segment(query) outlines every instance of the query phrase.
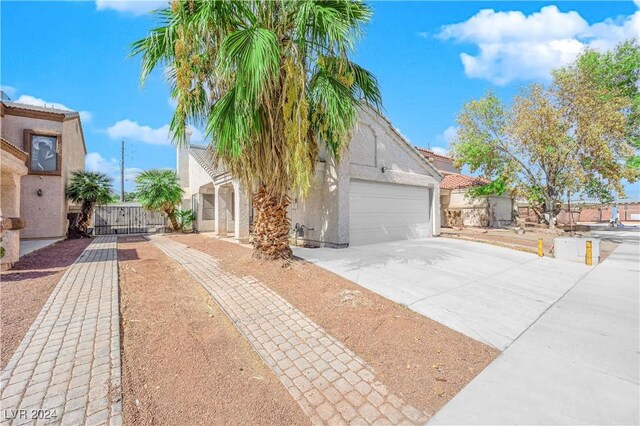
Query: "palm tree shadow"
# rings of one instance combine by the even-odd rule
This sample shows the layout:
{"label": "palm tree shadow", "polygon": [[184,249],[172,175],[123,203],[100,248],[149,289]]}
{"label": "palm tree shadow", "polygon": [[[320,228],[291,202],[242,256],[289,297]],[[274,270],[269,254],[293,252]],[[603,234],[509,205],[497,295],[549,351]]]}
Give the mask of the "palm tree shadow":
{"label": "palm tree shadow", "polygon": [[53,270],[43,271],[39,271],[27,270],[25,271],[15,271],[17,272],[10,271],[7,273],[2,274],[2,282],[20,282],[35,279],[52,275],[57,273],[60,271]]}
{"label": "palm tree shadow", "polygon": [[457,257],[454,251],[427,244],[427,240],[405,240],[397,242],[363,246],[358,246],[352,251],[341,258],[345,261],[344,266],[347,271],[354,271],[366,268],[376,269],[383,268],[393,265],[402,265],[406,266],[410,265],[416,267],[431,267],[436,266]]}

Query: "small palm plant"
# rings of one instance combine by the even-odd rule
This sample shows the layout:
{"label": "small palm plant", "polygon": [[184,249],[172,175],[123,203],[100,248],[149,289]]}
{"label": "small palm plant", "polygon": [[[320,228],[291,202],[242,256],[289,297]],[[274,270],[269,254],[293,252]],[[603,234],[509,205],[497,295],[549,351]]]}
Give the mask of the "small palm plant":
{"label": "small palm plant", "polygon": [[70,238],[81,238],[90,236],[87,232],[96,205],[108,204],[111,200],[113,196],[112,185],[112,179],[106,174],[99,172],[91,172],[80,170],[72,172],[69,183],[65,191],[65,195],[67,199],[75,203],[81,204],[81,213],[74,223],[70,223],[67,235]]}
{"label": "small palm plant", "polygon": [[137,199],[146,210],[159,211],[166,213],[171,223],[173,229],[177,231],[181,229],[176,216],[176,206],[180,204],[184,192],[180,185],[178,176],[174,171],[161,169],[150,169],[139,174],[135,180],[137,186],[136,191]]}
{"label": "small palm plant", "polygon": [[193,231],[193,223],[197,217],[196,213],[192,210],[188,209],[189,210],[183,210],[181,209],[176,212],[177,219],[180,226],[183,232],[189,232]]}

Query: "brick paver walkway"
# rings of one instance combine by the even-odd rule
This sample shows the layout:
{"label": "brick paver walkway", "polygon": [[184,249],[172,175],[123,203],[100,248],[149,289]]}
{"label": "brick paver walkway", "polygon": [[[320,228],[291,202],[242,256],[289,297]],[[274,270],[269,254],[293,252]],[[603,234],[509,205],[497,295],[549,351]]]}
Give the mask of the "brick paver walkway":
{"label": "brick paver walkway", "polygon": [[374,370],[359,357],[288,302],[252,277],[239,277],[221,269],[215,259],[201,252],[164,237],[155,236],[151,239],[160,249],[175,260],[197,279],[222,308],[248,340],[315,424],[424,424],[428,419],[428,415],[409,405],[390,393],[384,385],[376,380]]}
{"label": "brick paver walkway", "polygon": [[116,237],[97,237],[64,274],[13,356],[5,368],[0,379],[2,419],[2,425],[39,424],[67,424],[71,425],[122,424],[121,378],[117,260]]}

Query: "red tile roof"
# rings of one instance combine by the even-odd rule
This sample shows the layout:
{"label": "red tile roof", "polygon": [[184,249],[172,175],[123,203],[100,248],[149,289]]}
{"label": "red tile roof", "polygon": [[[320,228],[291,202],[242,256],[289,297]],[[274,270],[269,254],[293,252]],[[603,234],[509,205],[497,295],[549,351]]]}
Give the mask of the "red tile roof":
{"label": "red tile roof", "polygon": [[422,154],[426,156],[432,156],[442,158],[442,159],[453,160],[452,158],[444,155],[438,154],[433,151],[423,148],[421,148],[416,146],[415,148]]}
{"label": "red tile roof", "polygon": [[440,189],[447,189],[451,190],[456,189],[461,189],[470,187],[483,185],[489,183],[489,180],[481,177],[473,177],[461,174],[453,173],[445,176],[440,183]]}

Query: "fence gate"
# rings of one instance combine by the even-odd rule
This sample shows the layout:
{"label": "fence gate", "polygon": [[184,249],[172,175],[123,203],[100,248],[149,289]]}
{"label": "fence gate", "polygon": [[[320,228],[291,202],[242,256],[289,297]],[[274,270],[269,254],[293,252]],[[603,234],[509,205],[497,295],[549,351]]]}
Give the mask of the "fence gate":
{"label": "fence gate", "polygon": [[162,213],[145,210],[139,206],[127,206],[109,205],[96,207],[94,221],[95,235],[132,234],[150,233],[163,232],[167,224],[167,219]]}

